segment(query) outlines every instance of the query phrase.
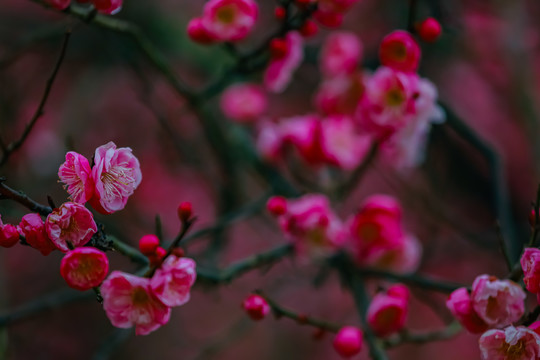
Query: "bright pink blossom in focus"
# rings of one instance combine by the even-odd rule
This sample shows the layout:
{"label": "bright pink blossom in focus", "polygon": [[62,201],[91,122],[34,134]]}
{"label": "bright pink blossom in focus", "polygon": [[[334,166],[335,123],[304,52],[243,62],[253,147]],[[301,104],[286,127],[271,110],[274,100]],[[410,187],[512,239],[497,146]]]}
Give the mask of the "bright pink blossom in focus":
{"label": "bright pink blossom in focus", "polygon": [[289,31],[285,37],[285,54],[281,56],[273,56],[264,74],[264,86],[270,91],[276,93],[280,93],[285,90],[290,81],[295,70],[300,66],[303,59],[303,40],[301,35],[295,31]]}
{"label": "bright pink blossom in focus", "polygon": [[348,358],[353,356],[359,353],[363,346],[363,333],[361,329],[355,327],[349,326],[341,328],[334,338],[333,343],[334,349],[343,357]]}
{"label": "bright pink blossom in focus", "polygon": [[13,246],[19,242],[19,233],[16,226],[9,224],[4,224],[0,218],[0,246],[8,248]]}
{"label": "bright pink blossom in focus", "polygon": [[487,330],[489,327],[478,315],[474,310],[472,301],[469,292],[466,288],[459,288],[451,293],[446,303],[447,307],[465,329],[472,333],[481,333]]}
{"label": "bright pink blossom in focus", "polygon": [[367,312],[367,321],[374,332],[379,336],[384,337],[400,331],[404,326],[408,314],[409,302],[409,290],[403,285],[399,284],[393,286],[385,293],[379,293],[373,297]]}
{"label": "bright pink blossom in focus", "polygon": [[260,86],[253,84],[235,84],[226,89],[222,94],[220,103],[222,111],[227,117],[240,123],[244,123],[251,122],[258,119],[266,111],[267,105],[267,100],[266,95]]}
{"label": "bright pink blossom in focus", "polygon": [[522,256],[520,261],[523,271],[524,276],[523,280],[528,291],[535,294],[540,292],[540,250],[535,248],[526,248]]}
{"label": "bright pink blossom in focus", "polygon": [[108,15],[113,15],[119,12],[122,8],[122,6],[123,0],[92,0],[92,2],[98,12]]}
{"label": "bright pink blossom in focus", "polygon": [[63,203],[60,208],[54,210],[47,217],[45,225],[49,239],[53,242],[60,251],[66,252],[75,247],[79,247],[85,245],[97,231],[97,226],[90,211],[82,204],[71,202]]}
{"label": "bright pink blossom in focus", "polygon": [[270,311],[270,307],[265,299],[259,295],[251,294],[243,301],[242,306],[251,319],[256,320],[260,320],[264,318]]}
{"label": "bright pink blossom in focus", "polygon": [[162,264],[156,271],[150,281],[150,286],[154,294],[161,302],[170,307],[183,305],[189,301],[190,297],[190,290],[195,282],[196,278],[195,262],[191,259],[183,257],[179,258],[171,254],[165,260]]}
{"label": "bright pink blossom in focus", "polygon": [[70,151],[66,155],[66,160],[60,167],[58,173],[59,178],[65,185],[66,190],[70,194],[70,198],[75,202],[84,204],[92,197],[94,190],[94,183],[91,174],[91,170],[89,162],[85,157],[75,152]]}
{"label": "bright pink blossom in focus", "polygon": [[483,334],[479,341],[482,360],[532,360],[540,358],[540,336],[530,329],[521,326],[517,327],[510,326],[503,330],[490,330]]}
{"label": "bright pink blossom in focus", "polygon": [[362,56],[362,50],[363,48],[359,38],[354,33],[348,32],[334,32],[327,37],[323,45],[320,55],[319,65],[322,73],[327,77],[333,77],[346,74],[351,74],[356,72],[359,62]]}
{"label": "bright pink blossom in focus", "polygon": [[135,326],[137,335],[145,335],[157,329],[168,322],[170,317],[171,308],[163,304],[158,298],[154,296],[150,287],[150,279],[137,276],[118,271],[113,271],[109,277],[104,281],[100,288],[103,299],[103,306],[106,313],[111,322],[115,327],[122,328],[129,328]]}
{"label": "bright pink blossom in focus", "polygon": [[476,278],[472,286],[472,291],[471,298],[475,312],[491,327],[503,327],[511,324],[519,320],[524,313],[524,301],[526,294],[519,285],[510,280],[500,280],[494,277],[486,275],[481,275]]}
{"label": "bright pink blossom in focus", "polygon": [[67,253],[62,259],[60,267],[60,273],[68,285],[73,288],[78,290],[85,291],[100,285],[107,276],[109,269],[109,260],[104,252],[92,247],[79,247]]}
{"label": "bright pink blossom in focus", "polygon": [[382,65],[392,68],[399,71],[408,72],[415,72],[418,67],[421,55],[420,47],[416,41],[409,32],[401,30],[396,30],[388,35],[382,40],[379,51],[379,55]]}
{"label": "bright pink blossom in focus", "polygon": [[142,178],[139,161],[132,153],[130,148],[117,148],[113,142],[110,142],[97,148],[95,152],[94,159],[95,164],[92,169],[92,175],[95,185],[94,197],[90,201],[91,205],[99,212],[104,214],[108,214],[124,209],[128,199],[141,182]]}
{"label": "bright pink blossom in focus", "polygon": [[23,216],[19,225],[19,229],[20,233],[24,236],[27,243],[34,248],[40,251],[44,255],[48,255],[52,251],[57,249],[54,243],[48,237],[45,229],[45,225],[40,215],[35,213],[31,213]]}
{"label": "bright pink blossom in focus", "polygon": [[252,0],[210,0],[205,4],[200,23],[202,27],[209,37],[218,41],[239,41],[246,37],[250,32],[255,24],[258,14],[258,8],[257,3]]}

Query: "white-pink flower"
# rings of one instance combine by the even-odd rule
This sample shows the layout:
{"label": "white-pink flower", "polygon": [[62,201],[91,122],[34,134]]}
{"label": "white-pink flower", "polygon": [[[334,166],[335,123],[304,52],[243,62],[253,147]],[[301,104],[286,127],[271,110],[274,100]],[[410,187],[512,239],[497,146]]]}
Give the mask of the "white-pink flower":
{"label": "white-pink flower", "polygon": [[490,330],[483,334],[479,340],[481,355],[483,360],[535,360],[540,358],[540,336],[530,329],[521,326],[517,327],[510,326],[503,330]]}
{"label": "white-pink flower", "polygon": [[90,202],[93,207],[100,213],[108,214],[124,209],[128,199],[141,182],[142,178],[139,161],[132,153],[130,148],[117,148],[113,142],[110,142],[97,148],[95,152],[94,159],[95,164],[92,169],[92,175],[95,185],[95,190],[94,195]]}
{"label": "white-pink flower", "polygon": [[273,56],[264,74],[264,83],[267,89],[275,93],[279,93],[283,92],[289,83],[295,70],[300,66],[303,59],[303,40],[301,35],[296,31],[289,31],[284,39],[285,49],[285,53],[278,56]]}
{"label": "white-pink flower", "polygon": [[118,271],[113,271],[109,277],[104,281],[100,288],[103,299],[103,306],[106,313],[111,322],[115,327],[124,328],[129,328],[135,326],[137,335],[145,335],[155,330],[169,321],[171,308],[162,303],[153,293],[150,286],[150,279],[141,277]]}
{"label": "white-pink flower", "polygon": [[89,162],[85,157],[75,152],[71,151],[66,154],[64,163],[60,167],[58,173],[59,178],[65,185],[66,190],[70,194],[70,198],[75,202],[84,204],[92,197],[94,190],[94,184],[91,174],[91,170]]}
{"label": "white-pink flower", "polygon": [[223,113],[229,118],[240,123],[244,123],[251,122],[258,119],[266,111],[267,105],[267,100],[266,95],[263,90],[258,84],[235,84],[226,89],[222,94],[220,103]]}
{"label": "white-pink flower", "polygon": [[161,302],[170,307],[183,305],[190,300],[190,290],[196,279],[195,262],[191,259],[183,257],[179,258],[171,254],[156,271],[151,279],[150,284],[152,290],[154,294]]}
{"label": "white-pink flower", "polygon": [[252,0],[210,0],[205,4],[202,16],[200,22],[201,26],[205,30],[209,37],[218,41],[238,41],[243,39],[249,34],[256,22],[258,14],[258,8],[257,3]]}
{"label": "white-pink flower", "polygon": [[349,75],[355,73],[362,55],[362,50],[363,48],[359,38],[354,33],[348,32],[332,32],[326,39],[321,50],[319,64],[322,73],[327,77],[333,77],[341,75]]}
{"label": "white-pink flower", "polygon": [[522,288],[517,284],[510,280],[500,280],[495,277],[486,275],[480,275],[475,280],[472,286],[472,291],[471,298],[474,310],[482,320],[491,327],[502,327],[507,326],[520,319],[524,312],[524,302],[526,295]]}
{"label": "white-pink flower", "polygon": [[75,202],[68,202],[63,204],[60,208],[54,210],[48,216],[45,223],[46,232],[49,238],[59,250],[66,252],[75,247],[79,247],[85,245],[97,231],[97,227],[91,212],[83,205]]}

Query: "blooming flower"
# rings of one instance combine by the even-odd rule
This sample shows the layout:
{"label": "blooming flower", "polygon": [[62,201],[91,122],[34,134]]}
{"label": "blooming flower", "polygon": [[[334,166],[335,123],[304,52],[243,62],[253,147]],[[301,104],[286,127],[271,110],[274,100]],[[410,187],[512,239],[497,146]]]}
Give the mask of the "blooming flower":
{"label": "blooming flower", "polygon": [[404,285],[398,284],[393,286],[384,293],[379,293],[373,297],[367,312],[367,321],[374,332],[379,336],[387,336],[399,331],[403,328],[408,314],[409,300],[409,291]]}
{"label": "blooming flower", "polygon": [[19,233],[16,226],[9,224],[4,224],[2,221],[0,215],[0,246],[8,248],[13,246],[19,242]]}
{"label": "blooming flower", "polygon": [[404,72],[415,72],[418,67],[421,55],[420,48],[416,41],[409,32],[401,30],[396,30],[385,37],[382,41],[380,46],[379,55],[382,65]]}
{"label": "blooming flower", "polygon": [[520,319],[524,312],[524,301],[526,295],[519,285],[510,280],[500,280],[494,277],[486,275],[481,275],[476,278],[472,286],[472,291],[471,298],[475,312],[491,327],[504,327]]}
{"label": "blooming flower", "polygon": [[31,213],[23,216],[19,225],[19,232],[24,236],[27,243],[34,248],[40,251],[44,255],[48,255],[49,253],[57,248],[53,242],[49,239],[46,232],[44,223],[39,214]]}
{"label": "blooming flower", "polygon": [[354,33],[348,32],[333,32],[326,39],[321,50],[319,64],[321,72],[327,77],[333,77],[341,75],[353,74],[356,70],[362,55],[362,44],[359,39]]}
{"label": "blooming flower", "polygon": [[480,318],[473,308],[473,304],[469,292],[466,288],[459,288],[451,293],[446,303],[447,307],[460,323],[471,333],[480,333],[486,331],[489,327],[482,318]]}
{"label": "blooming flower", "polygon": [[533,248],[526,248],[522,256],[520,261],[523,271],[524,275],[523,280],[528,291],[532,293],[540,293],[540,250]]}
{"label": "blooming flower", "polygon": [[490,330],[483,334],[479,340],[481,355],[483,360],[532,360],[540,358],[540,336],[533,331],[522,326],[516,327],[510,326],[503,330]]}
{"label": "blooming flower", "polygon": [[71,248],[85,245],[97,231],[97,226],[90,211],[84,205],[72,202],[63,203],[60,208],[54,210],[47,217],[45,225],[48,237],[56,246],[60,251],[67,252]]}
{"label": "blooming flower", "polygon": [[107,257],[104,252],[92,247],[80,247],[68,252],[61,261],[60,272],[67,284],[71,287],[78,290],[84,291],[100,285],[107,275],[109,268],[109,262]]}
{"label": "blooming flower", "polygon": [[145,335],[155,330],[169,321],[171,311],[170,307],[163,304],[153,293],[150,287],[150,279],[144,278],[118,271],[113,271],[110,275],[103,283],[100,288],[103,299],[103,306],[106,313],[111,322],[115,327],[124,328],[129,328],[135,326],[137,335]]}
{"label": "blooming flower", "polygon": [[94,183],[92,178],[90,165],[87,159],[83,156],[75,152],[70,151],[66,155],[66,160],[60,167],[58,173],[60,180],[64,183],[68,193],[73,201],[79,203],[85,203],[92,197],[94,190]]}
{"label": "blooming flower", "polygon": [[229,118],[241,123],[245,123],[253,121],[260,117],[266,110],[267,104],[266,96],[260,86],[253,84],[236,84],[226,89],[222,94],[220,103],[223,113]]}
{"label": "blooming flower", "polygon": [[348,358],[353,356],[359,353],[363,346],[363,331],[355,327],[347,326],[340,329],[336,335],[333,342],[334,349],[343,357]]}
{"label": "blooming flower", "polygon": [[249,34],[255,24],[258,14],[258,8],[257,3],[252,0],[210,0],[205,4],[200,23],[202,27],[209,37],[218,41],[238,41],[243,39]]}
{"label": "blooming flower", "polygon": [[300,65],[303,59],[303,42],[302,37],[297,31],[289,31],[284,39],[285,49],[284,54],[280,54],[272,57],[268,66],[264,74],[264,83],[267,89],[275,93],[279,93],[285,90],[291,79],[293,73]]}
{"label": "blooming flower", "polygon": [[251,319],[256,320],[260,320],[264,318],[270,311],[270,307],[265,299],[259,295],[251,294],[243,301],[242,306]]}
{"label": "blooming flower", "polygon": [[154,294],[161,302],[170,307],[183,305],[190,300],[190,290],[194,283],[196,278],[195,262],[191,259],[183,257],[180,258],[170,254],[165,260],[159,269],[157,269],[150,282],[150,286]]}
{"label": "blooming flower", "polygon": [[141,182],[142,178],[139,161],[132,153],[130,148],[117,148],[113,141],[96,148],[94,159],[95,164],[92,169],[92,177],[95,184],[95,188],[94,195],[90,202],[97,211],[105,214],[109,214],[124,208],[128,199]]}

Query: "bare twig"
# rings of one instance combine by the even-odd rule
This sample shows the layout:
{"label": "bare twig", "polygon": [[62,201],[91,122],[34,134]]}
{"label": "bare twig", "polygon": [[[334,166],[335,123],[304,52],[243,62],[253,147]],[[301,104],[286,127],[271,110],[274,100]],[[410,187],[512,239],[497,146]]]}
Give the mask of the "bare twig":
{"label": "bare twig", "polygon": [[458,322],[453,322],[441,330],[439,330],[420,333],[416,333],[405,331],[396,336],[389,339],[384,342],[385,347],[389,348],[398,346],[404,344],[408,343],[419,344],[423,344],[428,342],[441,341],[450,339],[456,336],[462,329],[462,328]]}

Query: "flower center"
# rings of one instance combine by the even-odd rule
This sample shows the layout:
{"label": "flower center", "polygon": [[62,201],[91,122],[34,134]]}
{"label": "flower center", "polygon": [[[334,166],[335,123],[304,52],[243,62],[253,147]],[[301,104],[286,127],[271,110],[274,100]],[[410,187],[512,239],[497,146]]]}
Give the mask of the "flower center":
{"label": "flower center", "polygon": [[500,349],[500,353],[506,355],[506,359],[509,360],[519,360],[523,358],[521,357],[525,354],[526,348],[524,340],[519,340],[516,344],[512,345],[511,345],[506,342],[503,343]]}
{"label": "flower center", "polygon": [[133,305],[142,305],[146,304],[149,300],[149,298],[148,294],[145,289],[141,287],[138,287],[133,290],[131,297]]}
{"label": "flower center", "polygon": [[218,9],[216,15],[218,20],[222,23],[227,24],[231,24],[235,21],[236,15],[236,6],[232,4],[221,7],[222,8]]}
{"label": "flower center", "polygon": [[387,105],[392,107],[399,106],[405,101],[405,97],[403,93],[398,89],[390,89],[386,94],[386,101]]}

